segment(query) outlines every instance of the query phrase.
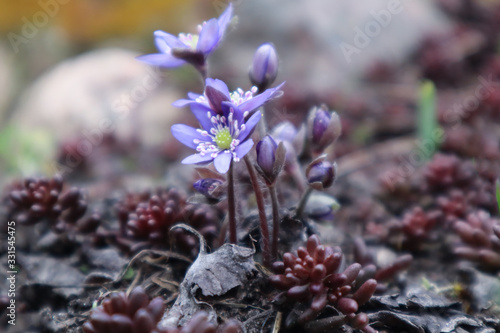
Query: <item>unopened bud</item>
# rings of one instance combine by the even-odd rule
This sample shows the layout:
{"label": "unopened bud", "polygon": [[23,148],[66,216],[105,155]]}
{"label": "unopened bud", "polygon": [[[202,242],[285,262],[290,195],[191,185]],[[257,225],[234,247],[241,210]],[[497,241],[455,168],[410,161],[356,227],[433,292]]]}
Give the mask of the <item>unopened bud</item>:
{"label": "unopened bud", "polygon": [[278,57],[275,49],[273,45],[269,43],[265,43],[258,48],[254,55],[252,66],[249,74],[252,84],[258,87],[260,91],[264,90],[273,83],[276,78],[278,71]]}
{"label": "unopened bud", "polygon": [[266,176],[271,176],[273,171],[273,167],[275,160],[275,153],[278,146],[276,142],[268,134],[263,140],[259,141],[256,147],[257,159],[257,163],[258,165]]}
{"label": "unopened bud", "polygon": [[332,163],[326,160],[326,156],[321,156],[309,164],[306,170],[306,175],[309,185],[315,189],[322,190],[329,187],[333,185],[336,176],[337,168],[336,163]]}
{"label": "unopened bud", "polygon": [[271,135],[275,138],[277,143],[283,142],[284,146],[286,150],[286,165],[289,167],[297,164],[297,158],[303,150],[303,146],[305,133],[303,126],[299,132],[292,123],[288,121],[284,121],[275,126],[272,130]]}
{"label": "unopened bud", "polygon": [[283,167],[285,160],[285,149],[283,143],[277,144],[271,136],[268,135],[258,143],[256,147],[257,157],[257,170],[262,176],[265,180],[268,185],[272,185],[275,181],[278,175],[281,171]]}
{"label": "unopened bud", "polygon": [[209,178],[204,178],[206,179],[201,179],[197,181],[193,184],[194,189],[207,198],[207,199],[216,200],[220,199],[219,190],[218,192],[219,187],[224,183],[221,180]]}
{"label": "unopened bud", "polygon": [[327,147],[335,142],[341,134],[341,123],[338,114],[334,111],[329,111],[325,105],[320,106],[322,107],[314,107],[310,112],[308,119],[308,138],[311,144],[311,147],[315,152],[320,153]]}

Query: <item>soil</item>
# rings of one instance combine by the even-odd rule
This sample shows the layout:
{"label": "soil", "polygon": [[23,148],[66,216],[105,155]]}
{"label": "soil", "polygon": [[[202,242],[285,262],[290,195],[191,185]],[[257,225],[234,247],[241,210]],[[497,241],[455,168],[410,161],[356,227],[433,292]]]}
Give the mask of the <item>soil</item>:
{"label": "soil", "polygon": [[[386,281],[381,281],[376,293],[360,310],[368,315],[371,327],[381,332],[500,332],[500,235],[492,231],[500,226],[499,198],[500,160],[500,66],[498,43],[500,39],[500,5],[481,1],[441,1],[440,5],[457,27],[450,34],[431,34],[403,65],[377,63],[365,76],[362,91],[352,96],[335,93],[298,101],[286,94],[273,105],[288,109],[296,121],[306,118],[309,107],[325,103],[340,113],[343,135],[327,152],[339,164],[335,184],[321,196],[312,197],[302,218],[294,217],[301,193],[294,175],[284,172],[277,187],[281,210],[280,253],[294,252],[313,234],[318,234],[323,244],[341,247],[348,264],[359,262],[362,266],[375,265],[377,270],[390,266],[404,255],[412,254],[411,266],[396,269]],[[192,182],[201,176],[178,162],[183,151],[175,144],[162,150],[143,149],[140,142],[124,142],[110,137],[92,157],[64,179],[63,194],[74,186],[82,190],[87,213],[60,225],[47,217],[29,225],[21,223],[22,211],[15,210],[10,194],[24,185],[22,180],[6,187],[0,207],[1,225],[0,254],[2,263],[8,263],[9,221],[15,221],[15,273],[0,272],[1,328],[7,332],[80,332],[94,309],[113,292],[129,291],[141,285],[150,297],[162,296],[167,309],[164,321],[174,316],[168,312],[182,301],[184,321],[188,321],[190,311],[203,310],[213,313],[219,323],[236,318],[245,332],[320,332],[321,328],[287,326],[288,307],[279,306],[276,301],[281,291],[269,284],[270,270],[262,265],[259,225],[254,195],[243,163],[236,168],[239,224],[237,249],[247,260],[244,265],[232,254],[223,260],[206,263],[199,253],[199,236],[208,241],[207,253],[215,254],[224,248],[226,199],[209,201],[192,191]],[[180,222],[190,225],[202,235],[185,230],[146,239],[125,230],[140,202],[147,203],[155,194],[178,211],[169,221],[174,225]],[[436,114],[441,131],[435,152],[432,144],[416,136],[419,101],[417,83],[425,79],[433,80],[437,91]],[[142,178],[123,172],[108,182],[92,179],[93,171],[103,166],[133,163],[144,173],[161,174],[160,165],[168,170],[160,185],[143,193],[125,191],[123,178],[141,183]],[[219,288],[214,292],[212,277],[196,281],[193,262],[197,265],[213,265]],[[15,326],[8,324],[9,289],[11,276],[15,277]],[[486,234],[486,242],[466,241],[480,233],[463,231],[465,223]],[[327,306],[316,321],[339,315],[335,308]],[[334,197],[341,207],[330,215],[323,212]],[[301,155],[301,168],[305,169],[310,160],[307,152]],[[357,330],[344,325],[331,332],[352,332]],[[99,225],[85,229],[90,217],[94,217]],[[266,194],[266,200],[271,228],[270,201]],[[222,263],[227,264],[227,271],[221,271]],[[473,50],[461,46],[474,45]],[[451,60],[449,49],[455,50]],[[480,38],[472,44],[470,38]]]}

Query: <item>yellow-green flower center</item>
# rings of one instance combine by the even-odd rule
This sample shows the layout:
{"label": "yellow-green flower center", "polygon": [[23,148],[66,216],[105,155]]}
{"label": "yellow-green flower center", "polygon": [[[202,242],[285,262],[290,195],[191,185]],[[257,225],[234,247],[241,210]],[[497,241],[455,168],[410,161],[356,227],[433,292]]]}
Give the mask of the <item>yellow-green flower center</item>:
{"label": "yellow-green flower center", "polygon": [[199,36],[197,35],[192,35],[192,38],[188,44],[191,48],[191,49],[195,50],[199,39]]}
{"label": "yellow-green flower center", "polygon": [[220,130],[216,135],[215,138],[215,142],[220,149],[229,149],[233,140],[233,139],[228,128]]}

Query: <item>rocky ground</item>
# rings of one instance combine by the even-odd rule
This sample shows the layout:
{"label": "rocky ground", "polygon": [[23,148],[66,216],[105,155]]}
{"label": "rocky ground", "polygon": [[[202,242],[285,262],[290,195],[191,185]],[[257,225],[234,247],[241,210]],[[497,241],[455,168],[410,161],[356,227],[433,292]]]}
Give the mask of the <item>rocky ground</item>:
{"label": "rocky ground", "polygon": [[[323,192],[314,191],[302,213],[297,208],[305,186],[304,172],[313,154],[299,133],[290,143],[299,159],[299,168],[286,167],[279,179],[280,226],[279,263],[266,267],[263,262],[256,198],[244,163],[237,163],[238,245],[227,245],[227,197],[215,195],[208,200],[194,191],[192,185],[197,179],[217,177],[212,169],[195,169],[178,163],[187,151],[172,138],[161,144],[161,128],[173,120],[194,124],[193,119],[172,108],[170,115],[155,118],[159,105],[166,105],[183,96],[183,85],[196,89],[198,82],[185,83],[163,95],[165,84],[179,79],[127,63],[131,53],[113,50],[72,60],[75,75],[83,71],[87,78],[80,90],[88,105],[75,105],[63,98],[42,102],[47,92],[58,93],[57,69],[33,86],[15,116],[34,128],[54,109],[69,117],[80,112],[91,128],[101,126],[84,107],[106,109],[124,87],[134,87],[145,78],[157,83],[150,99],[126,105],[127,111],[148,110],[110,134],[90,132],[90,136],[70,135],[79,130],[64,126],[66,118],[48,126],[66,131],[53,136],[60,142],[48,163],[65,174],[62,178],[19,177],[5,185],[0,205],[0,260],[5,268],[15,244],[15,261],[0,272],[1,326],[8,332],[83,332],[126,331],[124,322],[131,321],[140,332],[215,332],[259,332],[372,332],[500,332],[500,58],[499,54],[500,6],[488,1],[440,0],[436,22],[439,29],[422,30],[414,48],[407,48],[401,60],[382,59],[362,66],[355,90],[336,84],[315,91],[310,84],[298,94],[300,72],[290,76],[282,98],[267,105],[264,112],[270,128],[287,119],[300,129],[312,107],[324,103],[339,113],[343,134],[326,152],[339,164],[334,185]],[[323,268],[338,278],[329,280],[327,289],[292,290],[285,277],[290,271],[300,277],[308,254],[312,263],[301,283],[316,284]],[[118,85],[84,70],[108,59],[110,78],[121,67],[127,67]],[[100,140],[86,157],[78,152],[82,140]],[[15,326],[9,324],[11,294],[15,285]],[[94,85],[113,93],[112,97],[91,93]],[[184,326],[177,330],[156,328],[157,322]],[[28,116],[38,100],[42,106],[39,118]],[[265,190],[265,203],[271,230],[271,200]],[[162,226],[158,231],[146,226],[151,219]],[[424,116],[429,107],[437,122]],[[337,296],[321,307],[322,298]],[[314,65],[325,65],[318,54]],[[128,314],[121,317],[107,315],[118,312]],[[277,48],[284,63],[287,56]],[[224,70],[234,76],[234,68]],[[117,113],[103,113],[104,118]]]}

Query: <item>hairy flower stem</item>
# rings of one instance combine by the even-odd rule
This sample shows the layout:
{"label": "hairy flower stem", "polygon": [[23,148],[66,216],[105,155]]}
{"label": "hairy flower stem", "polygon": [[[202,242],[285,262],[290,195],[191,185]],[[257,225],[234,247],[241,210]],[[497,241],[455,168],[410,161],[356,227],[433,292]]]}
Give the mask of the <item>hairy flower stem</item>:
{"label": "hairy flower stem", "polygon": [[272,206],[273,227],[272,242],[272,260],[276,260],[278,256],[278,245],[279,227],[280,219],[279,208],[276,190],[275,185],[271,185],[269,188]]}
{"label": "hairy flower stem", "polygon": [[205,65],[197,67],[198,72],[199,72],[202,77],[203,85],[205,85],[205,83],[207,76],[207,66],[205,63]]}
{"label": "hairy flower stem", "polygon": [[310,195],[314,189],[311,187],[310,186],[302,196],[299,202],[299,204],[296,210],[296,217],[301,218],[303,214],[304,210]]}
{"label": "hairy flower stem", "polygon": [[259,217],[263,248],[263,262],[264,266],[269,267],[271,263],[271,259],[269,231],[267,221],[264,203],[264,198],[260,187],[258,182],[254,168],[247,155],[246,157],[245,155],[244,160],[248,170],[254,192],[255,193]]}
{"label": "hairy flower stem", "polygon": [[258,127],[259,135],[260,137],[264,137],[266,135],[267,131],[267,126],[266,119],[265,114],[266,116],[265,109],[265,105],[262,112],[260,110],[256,112],[261,112],[262,114],[262,117],[260,122],[259,123]]}
{"label": "hairy flower stem", "polygon": [[227,176],[228,190],[227,188],[228,208],[229,232],[229,239],[230,243],[235,244],[237,243],[236,222],[235,196],[234,187],[233,161],[231,161]]}
{"label": "hairy flower stem", "polygon": [[218,244],[216,245],[220,246],[225,243],[225,240],[228,228],[228,216],[226,216],[221,226],[220,233],[219,231]]}
{"label": "hairy flower stem", "polygon": [[303,174],[297,161],[293,160],[288,170],[295,182],[298,190],[300,192],[304,192],[306,184],[305,181]]}

